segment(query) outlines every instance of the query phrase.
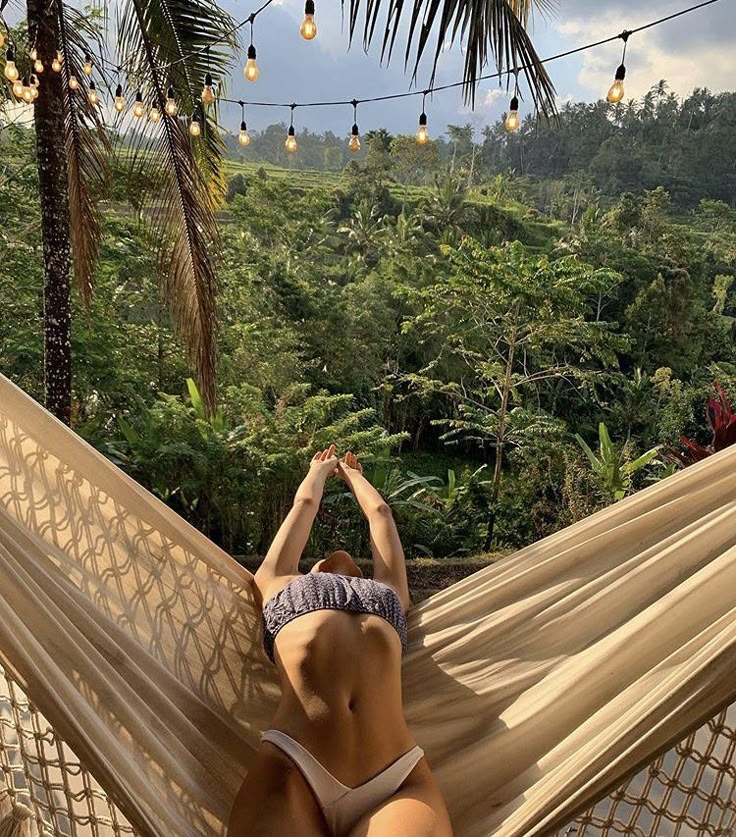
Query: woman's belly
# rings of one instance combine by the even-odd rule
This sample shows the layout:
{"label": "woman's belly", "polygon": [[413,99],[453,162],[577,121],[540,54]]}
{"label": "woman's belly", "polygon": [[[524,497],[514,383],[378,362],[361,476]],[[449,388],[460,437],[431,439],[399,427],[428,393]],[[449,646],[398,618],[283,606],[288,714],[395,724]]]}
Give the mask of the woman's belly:
{"label": "woman's belly", "polygon": [[401,640],[392,625],[380,616],[339,610],[318,610],[300,616],[285,625],[278,633],[275,642],[275,656],[281,676],[282,698],[271,725],[295,738],[314,754],[341,781],[353,787],[411,748],[416,743],[403,718],[401,687]]}

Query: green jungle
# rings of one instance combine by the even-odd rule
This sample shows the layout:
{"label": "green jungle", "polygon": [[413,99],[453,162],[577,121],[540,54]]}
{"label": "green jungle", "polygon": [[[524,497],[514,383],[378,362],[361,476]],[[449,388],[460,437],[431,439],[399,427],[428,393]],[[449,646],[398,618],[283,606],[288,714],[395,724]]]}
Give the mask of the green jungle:
{"label": "green jungle", "polygon": [[[219,212],[222,242],[217,303],[218,410],[206,411],[161,290],[138,184],[123,165],[111,173],[103,198],[104,238],[89,307],[76,297],[73,324],[73,427],[85,439],[228,551],[239,556],[263,555],[315,450],[332,443],[360,454],[368,476],[392,506],[408,557],[465,558],[522,547],[624,497],[734,441],[736,390],[736,94],[696,90],[682,101],[662,81],[642,98],[621,105],[570,103],[550,122],[527,119],[513,136],[498,121],[475,136],[472,125],[454,126],[425,146],[379,129],[364,135],[359,155],[349,155],[344,137],[302,132],[297,153],[287,163],[281,124],[255,134],[247,150],[228,139],[227,200]],[[34,133],[17,124],[0,131],[0,370],[36,398],[43,398],[43,267]],[[364,558],[370,549],[357,507],[338,480],[329,488],[307,551],[312,558],[341,546]]]}

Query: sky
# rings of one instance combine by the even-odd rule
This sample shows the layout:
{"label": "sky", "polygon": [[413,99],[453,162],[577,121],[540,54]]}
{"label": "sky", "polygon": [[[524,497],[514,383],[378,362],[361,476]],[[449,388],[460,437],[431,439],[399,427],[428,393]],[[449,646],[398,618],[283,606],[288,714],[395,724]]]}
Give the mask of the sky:
{"label": "sky", "polygon": [[[261,75],[254,85],[244,80],[240,67],[235,67],[228,94],[234,98],[258,97],[270,101],[351,99],[424,88],[428,81],[432,64],[426,60],[420,68],[416,87],[410,87],[411,68],[404,72],[403,55],[406,40],[399,33],[396,52],[389,64],[380,64],[380,38],[366,55],[359,39],[348,49],[347,20],[343,27],[339,0],[316,0],[317,37],[311,42],[304,41],[297,30],[303,17],[304,0],[276,0],[256,19],[254,35]],[[677,95],[686,95],[696,86],[707,86],[713,93],[734,88],[736,73],[736,0],[721,0],[710,6],[630,37],[627,49],[626,95],[640,96],[663,77]],[[698,0],[614,0],[557,0],[554,12],[534,15],[530,31],[539,56],[544,57],[621,32],[695,4]],[[606,93],[621,58],[621,40],[547,65],[561,103],[570,100],[594,101]],[[474,111],[465,106],[460,88],[437,93],[426,102],[431,134],[439,135],[447,124],[473,124],[479,134],[485,124],[492,123],[507,109],[509,93],[494,80],[480,83]],[[421,104],[421,96],[390,102],[365,104],[357,110],[361,132],[381,126],[394,133],[415,131]],[[317,131],[328,130],[348,135],[352,122],[352,107],[295,110],[295,126]],[[462,80],[464,60],[460,44],[446,44],[439,62],[436,84]],[[253,107],[248,110],[248,127],[259,128],[288,117],[288,111]],[[228,8],[240,19],[246,16],[241,0]],[[240,119],[237,106],[230,117],[235,123]]]}
{"label": "sky", "polygon": [[[380,35],[367,54],[359,38],[349,47],[347,21],[343,24],[339,0],[315,0],[318,35],[308,43],[299,34],[305,0],[275,0],[256,19],[254,33],[260,76],[254,84],[243,79],[244,52],[233,59],[233,71],[227,83],[227,94],[230,98],[280,102],[361,98],[420,89],[428,84],[436,35],[431,37],[428,57],[420,66],[415,86],[411,86],[411,67],[405,72],[403,58],[406,36],[399,32],[395,53],[390,62],[380,63]],[[710,6],[630,37],[627,50],[626,96],[640,96],[662,78],[678,96],[685,96],[696,87],[708,87],[713,93],[734,88],[736,73],[736,0],[721,0]],[[529,31],[539,55],[545,57],[628,30],[695,4],[698,0],[554,0],[552,11],[534,14]],[[621,58],[621,40],[546,65],[556,89],[559,105],[567,101],[594,101],[606,93]],[[439,136],[449,124],[472,124],[479,136],[484,125],[494,122],[507,109],[509,94],[497,81],[480,82],[473,111],[464,104],[460,88],[437,93],[426,101],[430,135]],[[421,108],[421,96],[390,102],[362,104],[357,113],[361,133],[381,126],[393,133],[414,133]],[[351,106],[296,109],[294,122],[297,133],[304,127],[317,132],[328,130],[347,136],[354,120]],[[435,85],[460,81],[463,75],[462,43],[446,43],[440,58]],[[289,109],[249,107],[246,114],[249,130],[260,130],[270,123],[289,120]],[[224,0],[223,4],[238,21],[246,17],[259,0]],[[235,132],[240,122],[240,107],[225,105],[221,121]],[[522,87],[521,113],[531,104]],[[243,47],[248,47],[248,28],[242,28]],[[496,68],[488,65],[483,72],[493,72]]]}

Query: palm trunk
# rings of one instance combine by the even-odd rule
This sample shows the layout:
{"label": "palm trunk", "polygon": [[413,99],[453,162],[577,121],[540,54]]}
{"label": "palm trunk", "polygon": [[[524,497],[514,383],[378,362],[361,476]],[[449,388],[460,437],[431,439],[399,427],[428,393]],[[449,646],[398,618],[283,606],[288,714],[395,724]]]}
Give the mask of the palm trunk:
{"label": "palm trunk", "polygon": [[34,108],[44,262],[44,395],[46,408],[63,422],[69,425],[71,418],[71,313],[70,246],[67,163],[64,135],[64,99],[61,74],[52,73],[50,65],[59,42],[59,27],[56,3],[42,0],[27,0],[29,30],[45,68],[41,80],[40,95],[37,99]]}

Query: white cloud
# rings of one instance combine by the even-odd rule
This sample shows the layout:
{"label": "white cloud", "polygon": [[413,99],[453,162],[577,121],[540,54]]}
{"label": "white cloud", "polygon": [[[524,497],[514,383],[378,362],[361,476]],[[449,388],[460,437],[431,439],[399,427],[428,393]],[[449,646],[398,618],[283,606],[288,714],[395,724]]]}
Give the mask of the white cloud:
{"label": "white cloud", "polygon": [[[736,71],[736,52],[713,39],[713,31],[700,21],[698,26],[680,33],[676,43],[668,43],[664,36],[670,38],[675,34],[664,27],[688,27],[688,19],[680,19],[632,35],[628,41],[625,63],[627,72],[625,83],[626,97],[640,97],[661,79],[666,79],[671,90],[681,97],[687,95],[696,87],[706,87],[715,92],[731,89]],[[557,30],[579,44],[603,39],[618,31],[632,29],[645,23],[655,16],[650,7],[627,11],[625,22],[620,11],[589,18],[577,17],[569,19],[557,26]],[[578,83],[592,92],[593,96],[604,96],[613,79],[616,68],[621,62],[624,41],[617,40],[581,53],[582,65],[577,77]]]}

